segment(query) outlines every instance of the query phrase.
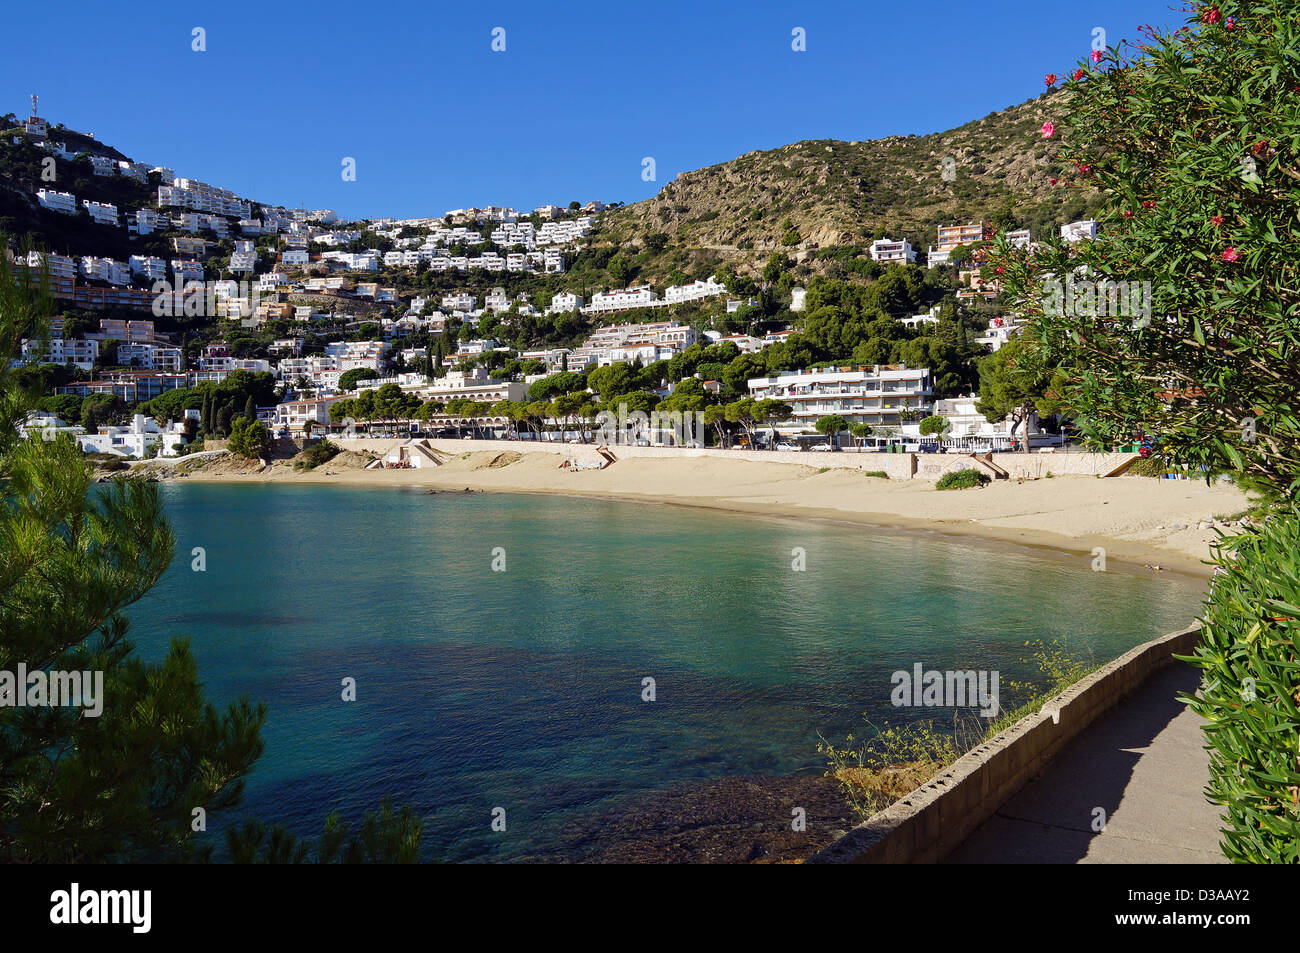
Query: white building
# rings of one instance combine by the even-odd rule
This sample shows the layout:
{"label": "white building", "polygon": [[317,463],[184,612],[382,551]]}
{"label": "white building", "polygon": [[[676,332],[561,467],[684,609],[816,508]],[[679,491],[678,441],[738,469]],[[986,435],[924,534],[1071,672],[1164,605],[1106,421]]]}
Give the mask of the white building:
{"label": "white building", "polygon": [[89,200],[83,200],[82,204],[87,210],[92,220],[99,224],[109,225],[115,227],[119,225],[118,212],[115,205],[100,203]]}
{"label": "white building", "polygon": [[124,427],[113,426],[101,428],[97,434],[86,434],[76,437],[83,452],[106,453],[144,458],[151,447],[158,445],[158,456],[175,456],[185,443],[183,424],[177,423],[168,428],[162,426],[155,420],[136,413],[130,426]]}
{"label": "white building", "polygon": [[131,268],[126,262],[122,262],[111,259],[91,256],[83,256],[80,262],[80,272],[83,277],[119,286],[131,285]]}
{"label": "white building", "polygon": [[590,303],[582,310],[586,313],[601,313],[643,307],[657,307],[668,303],[661,300],[649,285],[595,293]]}
{"label": "white building", "polygon": [[49,363],[76,366],[84,370],[92,370],[98,357],[98,342],[94,340],[63,339],[52,335],[44,348],[38,339],[23,339],[22,344],[22,361],[32,364]]}
{"label": "white building", "polygon": [[876,365],[836,367],[785,372],[748,381],[749,395],[756,399],[776,399],[790,404],[794,410],[789,420],[776,423],[776,430],[786,432],[815,432],[815,423],[821,417],[833,414],[843,417],[851,424],[859,423],[900,432],[907,421],[903,416],[928,416],[932,408],[933,385],[929,368],[909,368],[904,365]]}
{"label": "white building", "polygon": [[566,292],[562,292],[554,295],[546,313],[565,313],[580,310],[583,304],[583,300],[581,296]]}
{"label": "white building", "polygon": [[1081,220],[1061,226],[1060,233],[1062,239],[1067,242],[1072,243],[1084,240],[1095,240],[1098,233],[1098,223],[1094,220]]}
{"label": "white building", "polygon": [[707,281],[697,280],[687,285],[675,286],[670,286],[665,289],[664,300],[669,303],[680,303],[698,300],[727,293],[725,287],[716,281],[716,276],[711,276]]}
{"label": "white building", "polygon": [[40,189],[36,193],[39,204],[46,209],[63,214],[74,215],[77,211],[77,205],[75,196],[69,193]]}
{"label": "white building", "polygon": [[916,254],[909,241],[884,238],[873,241],[870,247],[871,256],[874,261],[886,264],[910,264],[915,262]]}

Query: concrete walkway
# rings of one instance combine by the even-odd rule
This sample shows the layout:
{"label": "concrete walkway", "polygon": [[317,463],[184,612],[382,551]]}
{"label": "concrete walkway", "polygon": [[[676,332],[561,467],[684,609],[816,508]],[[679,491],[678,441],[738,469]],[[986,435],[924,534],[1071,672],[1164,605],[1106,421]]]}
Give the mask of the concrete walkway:
{"label": "concrete walkway", "polygon": [[[1210,778],[1200,725],[1202,720],[1177,700],[1177,693],[1196,690],[1200,672],[1181,662],[1152,676],[1139,690],[1079,735],[1037,778],[1015,795],[948,857],[947,863],[1224,863],[1218,847],[1220,823],[1219,808],[1207,802],[1202,793]],[[1105,829],[1100,834],[1093,830],[1097,807],[1104,811]]]}

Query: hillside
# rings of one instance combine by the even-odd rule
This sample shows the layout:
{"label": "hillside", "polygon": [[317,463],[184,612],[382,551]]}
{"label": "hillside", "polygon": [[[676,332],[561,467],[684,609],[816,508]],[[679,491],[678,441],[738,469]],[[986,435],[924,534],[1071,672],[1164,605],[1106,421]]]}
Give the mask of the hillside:
{"label": "hillside", "polygon": [[[856,142],[813,140],[746,154],[728,162],[680,175],[651,198],[607,213],[602,220],[602,241],[661,249],[653,263],[643,260],[642,277],[655,281],[686,257],[704,257],[703,252],[740,265],[760,263],[777,250],[801,258],[826,247],[869,244],[879,229],[892,238],[908,238],[919,251],[933,243],[937,225],[1001,217],[1036,231],[1082,216],[1095,196],[1047,182],[1056,173],[1038,129],[1049,116],[1060,112],[1057,91],[942,133]],[[953,158],[951,181],[944,180],[944,159]]]}

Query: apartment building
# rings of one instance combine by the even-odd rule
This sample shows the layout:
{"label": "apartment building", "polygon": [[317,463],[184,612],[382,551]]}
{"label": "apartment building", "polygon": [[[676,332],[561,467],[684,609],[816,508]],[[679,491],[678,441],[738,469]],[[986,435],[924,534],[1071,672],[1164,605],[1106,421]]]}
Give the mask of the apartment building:
{"label": "apartment building", "polygon": [[477,305],[477,296],[464,292],[460,292],[444,295],[441,300],[441,307],[449,310],[466,312],[474,310]]}
{"label": "apartment building", "polygon": [[670,303],[680,303],[698,300],[727,293],[725,287],[716,281],[716,276],[711,276],[707,281],[697,280],[687,285],[675,286],[670,286],[665,289],[664,300]]}
{"label": "apartment building", "polygon": [[174,259],[169,263],[175,278],[176,284],[180,285],[187,281],[202,281],[204,277],[204,269],[200,262],[193,260]]}
{"label": "apartment building", "polygon": [[938,265],[948,263],[951,252],[959,246],[972,244],[992,238],[993,232],[991,222],[985,221],[962,224],[939,226],[937,230],[937,244],[930,247],[927,257],[927,265],[932,268]]}
{"label": "apartment building", "polygon": [[86,208],[92,220],[98,224],[116,227],[120,225],[117,207],[113,205],[86,200],[82,200],[82,206]]}
{"label": "apartment building", "polygon": [[98,342],[94,340],[65,339],[61,337],[51,336],[49,340],[43,344],[39,339],[23,339],[21,347],[22,361],[31,364],[50,363],[64,365],[73,365],[84,370],[91,370],[98,357]]}
{"label": "apartment building", "polygon": [[146,236],[158,231],[169,228],[171,223],[169,217],[149,209],[141,209],[134,213],[134,222],[128,221],[128,231],[139,236]]}
{"label": "apartment building", "polygon": [[1060,231],[1061,238],[1068,243],[1073,243],[1086,240],[1095,240],[1098,233],[1098,223],[1094,220],[1082,220],[1061,226]]}
{"label": "apartment building", "polygon": [[146,256],[133,256],[127,261],[132,274],[141,275],[151,281],[165,280],[167,275],[167,264],[161,258]]}
{"label": "apartment building", "polygon": [[566,292],[562,292],[553,296],[546,313],[557,313],[577,311],[581,309],[583,304],[583,298],[578,295]]}
{"label": "apartment building", "polygon": [[211,242],[205,239],[193,237],[179,237],[173,238],[173,250],[179,254],[194,257],[204,257]]}
{"label": "apartment building", "polygon": [[155,322],[148,320],[100,319],[98,331],[86,333],[85,337],[101,340],[111,339],[127,343],[167,343],[166,337],[157,333]]}
{"label": "apartment building", "polygon": [[582,309],[584,313],[595,314],[641,307],[659,307],[669,303],[661,300],[649,285],[595,293],[590,303]]}
{"label": "apartment building", "polygon": [[904,416],[928,416],[933,407],[933,384],[930,368],[909,368],[904,365],[875,365],[871,366],[848,366],[792,371],[749,380],[747,384],[750,396],[756,399],[777,399],[790,404],[794,410],[789,420],[776,423],[776,430],[783,432],[814,432],[816,420],[830,414],[838,414],[851,423],[900,430],[905,422]]}
{"label": "apartment building", "polygon": [[78,208],[75,195],[69,193],[40,189],[36,193],[39,204],[44,208],[62,214],[75,215]]}
{"label": "apartment building", "polygon": [[80,261],[80,274],[87,279],[97,280],[119,286],[127,286],[131,284],[132,272],[128,263],[106,258],[90,256],[83,256]]}
{"label": "apartment building", "polygon": [[29,251],[26,262],[28,268],[37,271],[47,266],[49,275],[53,279],[74,279],[77,273],[77,264],[72,257],[35,251]]}
{"label": "apartment building", "polygon": [[185,178],[174,178],[170,185],[159,185],[157,205],[162,206],[176,206],[241,219],[249,218],[251,213],[251,203],[240,200],[233,192],[215,187],[197,180]]}
{"label": "apartment building", "polygon": [[118,346],[117,363],[123,366],[152,370],[178,372],[184,370],[182,349],[178,347],[140,343],[123,343]]}

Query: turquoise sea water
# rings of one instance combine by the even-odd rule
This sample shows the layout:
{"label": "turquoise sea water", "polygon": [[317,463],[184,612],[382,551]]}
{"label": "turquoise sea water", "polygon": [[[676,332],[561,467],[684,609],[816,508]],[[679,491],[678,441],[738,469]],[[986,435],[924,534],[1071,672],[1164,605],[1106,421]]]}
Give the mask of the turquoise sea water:
{"label": "turquoise sea water", "polygon": [[[913,668],[1000,670],[1003,683],[1033,676],[1026,641],[1059,639],[1101,661],[1192,620],[1205,584],[1172,574],[1091,571],[1089,558],[951,538],[805,521],[769,519],[664,506],[546,497],[311,486],[165,485],[164,489],[177,540],[177,558],[159,586],[129,611],[141,654],[156,660],[174,635],[190,636],[209,697],[222,704],[243,694],[270,704],[265,749],[238,812],[315,834],[330,810],[355,819],[387,795],[426,816],[425,848],[445,860],[510,859],[545,852],[573,820],[677,783],[735,775],[821,771],[816,735],[837,739],[861,726],[864,711],[877,723],[936,717],[935,711],[892,708],[890,674]],[[507,832],[490,830],[492,808],[506,808]],[[357,701],[341,701],[343,678],[356,678]],[[206,550],[206,572],[191,571],[193,547]],[[654,678],[657,701],[642,702],[644,678]],[[795,547],[806,551],[806,571],[792,571]],[[496,547],[504,550],[505,572],[491,571]]]}

